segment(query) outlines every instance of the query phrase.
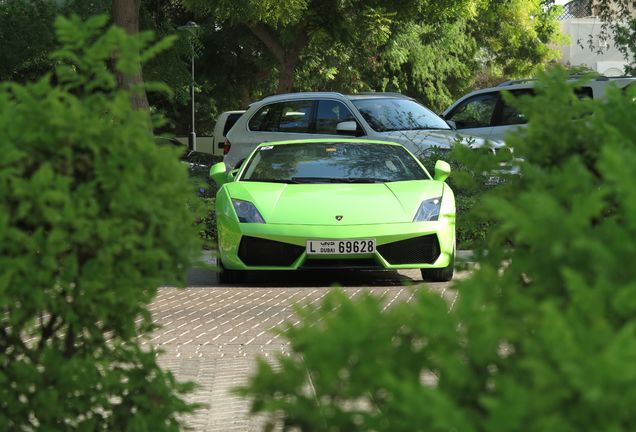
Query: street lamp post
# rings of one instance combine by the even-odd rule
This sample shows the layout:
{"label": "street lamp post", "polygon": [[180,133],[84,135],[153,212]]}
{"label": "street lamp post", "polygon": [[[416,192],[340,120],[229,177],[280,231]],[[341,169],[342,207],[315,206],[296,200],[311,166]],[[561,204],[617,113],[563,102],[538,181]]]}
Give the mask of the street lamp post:
{"label": "street lamp post", "polygon": [[[194,78],[194,48],[192,40],[192,34],[190,34],[189,39],[190,46],[191,52],[191,79],[190,86],[191,108],[191,129],[188,140],[188,147],[189,151],[195,151],[196,149],[195,115],[194,92],[194,87],[195,83]],[[179,29],[188,31],[192,33],[199,27],[195,22],[189,20],[184,26],[180,26]]]}

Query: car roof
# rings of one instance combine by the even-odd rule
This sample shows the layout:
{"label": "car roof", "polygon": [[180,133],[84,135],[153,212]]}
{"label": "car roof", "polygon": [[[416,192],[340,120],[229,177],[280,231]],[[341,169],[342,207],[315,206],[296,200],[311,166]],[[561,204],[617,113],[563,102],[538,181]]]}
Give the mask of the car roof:
{"label": "car roof", "polygon": [[296,92],[292,93],[287,93],[268,96],[257,102],[272,102],[293,99],[310,99],[325,98],[348,99],[352,100],[369,99],[385,99],[389,98],[400,99],[413,99],[408,96],[393,92],[363,92],[347,95],[337,92]]}
{"label": "car roof", "polygon": [[268,142],[263,142],[256,147],[282,145],[304,144],[309,143],[352,143],[371,144],[386,145],[403,146],[402,144],[391,141],[375,140],[366,139],[348,138],[317,138],[313,139],[306,139],[288,140]]}
{"label": "car roof", "polygon": [[[474,94],[496,90],[509,90],[533,88],[537,84],[537,79],[533,78],[527,79],[509,80],[501,83],[496,86],[476,90],[469,93]],[[636,76],[625,76],[613,77],[599,76],[586,81],[583,85],[601,85],[607,83],[615,82],[628,84],[636,81]],[[584,79],[586,77],[582,75],[583,76],[572,76],[568,78],[567,82],[573,82]]]}

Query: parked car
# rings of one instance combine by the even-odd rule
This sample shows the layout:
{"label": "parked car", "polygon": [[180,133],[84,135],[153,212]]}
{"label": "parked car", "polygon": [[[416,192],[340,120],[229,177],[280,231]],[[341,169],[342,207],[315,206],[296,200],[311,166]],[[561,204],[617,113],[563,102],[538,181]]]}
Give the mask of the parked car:
{"label": "parked car", "polygon": [[[463,96],[452,104],[441,116],[452,124],[463,133],[493,140],[503,140],[505,132],[523,126],[528,122],[525,116],[513,107],[505,103],[501,94],[504,90],[515,96],[532,95],[536,80],[514,80],[504,82],[496,87],[477,90]],[[579,97],[587,97],[595,99],[602,99],[605,95],[605,91],[610,84],[623,88],[635,82],[636,77],[620,77],[610,78],[601,76],[583,85],[575,90]]]}
{"label": "parked car", "polygon": [[361,93],[353,95],[345,95],[333,92],[307,92],[271,96],[252,104],[227,135],[224,161],[229,169],[234,168],[242,162],[258,144],[265,142],[296,139],[331,138],[346,136],[363,137],[369,139],[387,140],[400,143],[417,156],[421,156],[434,147],[448,149],[457,139],[473,146],[480,146],[484,143],[483,139],[460,135],[446,122],[437,115],[413,99],[397,93]]}
{"label": "parked car", "polygon": [[236,110],[232,111],[227,111],[223,112],[217,117],[214,130],[213,139],[213,150],[212,154],[217,155],[222,155],[226,153],[224,149],[226,137],[228,132],[245,112],[245,110]]}
{"label": "parked car", "polygon": [[248,271],[315,269],[396,269],[413,268],[420,269],[424,280],[445,281],[452,279],[455,253],[455,196],[445,180],[450,173],[450,165],[438,160],[432,177],[419,160],[401,145],[393,142],[352,139],[321,138],[317,139],[263,143],[256,148],[234,176],[228,176],[223,161],[211,167],[211,176],[221,187],[216,196],[216,206],[220,279],[224,283],[241,282]]}

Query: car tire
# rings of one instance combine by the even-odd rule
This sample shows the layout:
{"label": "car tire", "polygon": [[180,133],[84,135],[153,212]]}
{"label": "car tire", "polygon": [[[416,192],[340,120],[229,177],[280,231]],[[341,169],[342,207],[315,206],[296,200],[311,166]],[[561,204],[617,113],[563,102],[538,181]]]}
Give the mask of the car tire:
{"label": "car tire", "polygon": [[431,268],[421,269],[421,273],[423,281],[430,282],[447,282],[452,280],[454,273],[455,251],[454,249],[451,256],[449,266],[442,268]]}
{"label": "car tire", "polygon": [[231,285],[245,283],[247,280],[247,271],[236,270],[232,270],[226,269],[223,265],[222,261],[219,258],[218,265],[218,282],[225,285]]}

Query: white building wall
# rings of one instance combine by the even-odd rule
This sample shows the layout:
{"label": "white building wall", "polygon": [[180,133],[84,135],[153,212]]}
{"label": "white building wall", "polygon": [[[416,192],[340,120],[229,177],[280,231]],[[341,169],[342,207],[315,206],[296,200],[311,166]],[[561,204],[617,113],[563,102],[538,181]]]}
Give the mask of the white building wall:
{"label": "white building wall", "polygon": [[[564,20],[560,22],[561,32],[570,38],[571,44],[561,47],[561,64],[576,66],[583,65],[604,75],[609,76],[619,76],[624,74],[626,63],[623,56],[615,47],[611,38],[605,42],[599,41],[599,35],[602,30],[602,22],[597,18],[592,17],[588,18],[576,18]],[[602,55],[590,49],[588,42],[591,34],[595,46],[601,46],[603,50]]]}

